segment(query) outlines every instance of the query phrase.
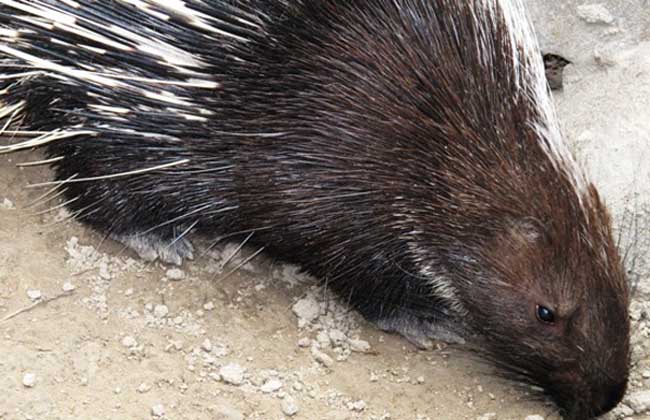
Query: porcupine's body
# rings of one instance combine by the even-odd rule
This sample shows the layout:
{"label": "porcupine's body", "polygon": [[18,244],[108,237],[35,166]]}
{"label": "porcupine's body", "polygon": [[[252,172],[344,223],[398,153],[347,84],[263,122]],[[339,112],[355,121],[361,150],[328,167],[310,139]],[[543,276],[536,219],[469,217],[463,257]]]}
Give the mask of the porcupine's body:
{"label": "porcupine's body", "polygon": [[82,221],[133,247],[142,255],[178,263],[193,252],[184,235],[189,229],[213,237],[238,233],[323,280],[372,321],[421,343],[441,325],[451,325],[468,337],[476,337],[491,358],[509,371],[527,378],[550,394],[569,418],[582,419],[609,410],[621,399],[627,380],[629,349],[626,282],[611,235],[609,218],[596,193],[574,163],[559,134],[535,42],[519,1],[494,0],[244,1],[0,1],[0,71],[3,75],[1,96],[3,125],[35,138],[8,150],[44,143],[74,214]]}

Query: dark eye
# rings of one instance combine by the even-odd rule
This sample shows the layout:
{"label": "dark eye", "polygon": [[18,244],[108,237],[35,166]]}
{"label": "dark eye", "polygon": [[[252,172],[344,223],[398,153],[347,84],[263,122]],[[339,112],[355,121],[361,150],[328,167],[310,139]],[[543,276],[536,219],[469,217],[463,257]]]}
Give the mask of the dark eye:
{"label": "dark eye", "polygon": [[555,315],[554,315],[553,311],[546,307],[538,304],[536,313],[538,320],[544,323],[550,323],[548,324],[554,323],[555,319]]}

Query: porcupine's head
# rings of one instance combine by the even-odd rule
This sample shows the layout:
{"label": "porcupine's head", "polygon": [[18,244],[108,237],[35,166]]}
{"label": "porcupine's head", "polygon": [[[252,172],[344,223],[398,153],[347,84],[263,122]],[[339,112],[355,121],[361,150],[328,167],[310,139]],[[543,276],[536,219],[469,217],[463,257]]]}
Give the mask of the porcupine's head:
{"label": "porcupine's head", "polygon": [[[344,133],[370,131],[374,144],[385,143],[384,160],[395,164],[382,189],[390,198],[391,211],[408,246],[409,262],[428,281],[437,298],[442,297],[461,315],[487,356],[506,372],[538,386],[555,401],[567,419],[587,419],[611,410],[624,397],[629,373],[629,293],[627,281],[613,236],[610,218],[593,185],[586,178],[563,141],[551,101],[540,52],[520,1],[478,0],[462,2],[440,0],[429,2],[403,0],[380,2],[383,8],[342,7],[335,36],[323,37],[325,54],[317,50],[311,59],[331,63],[334,72],[353,63],[355,67],[331,84],[347,102],[337,122],[351,127]],[[355,120],[363,111],[373,119]],[[359,74],[355,85],[345,79]],[[351,48],[362,43],[366,48]]]}
{"label": "porcupine's head", "polygon": [[445,32],[436,32],[434,37],[447,37],[441,44],[448,61],[432,68],[433,79],[443,80],[443,87],[436,87],[435,100],[445,104],[447,115],[434,130],[442,131],[445,139],[445,158],[437,162],[432,192],[399,208],[418,226],[411,243],[422,276],[428,276],[437,290],[442,290],[457,307],[488,357],[506,372],[538,386],[557,403],[566,419],[588,419],[611,410],[624,397],[629,373],[629,293],[627,280],[612,232],[610,217],[594,186],[585,177],[562,140],[546,84],[541,58],[529,25],[518,1],[476,1],[462,3],[439,1],[436,9],[446,11],[441,15],[458,17],[440,20]]}

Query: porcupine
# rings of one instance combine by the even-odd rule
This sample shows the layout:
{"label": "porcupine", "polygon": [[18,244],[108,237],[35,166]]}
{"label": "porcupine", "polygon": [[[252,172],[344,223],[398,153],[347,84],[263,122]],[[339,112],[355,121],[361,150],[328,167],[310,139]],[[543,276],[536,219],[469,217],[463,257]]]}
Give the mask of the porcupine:
{"label": "porcupine", "polygon": [[346,0],[114,1],[0,0],[3,136],[29,136],[24,142],[5,146],[4,152],[43,144],[71,210],[77,219],[134,248],[140,255],[179,264],[193,253],[185,233],[192,231],[207,235],[243,234],[272,254],[298,265],[327,284],[369,320],[387,330],[399,332],[423,347],[444,329],[472,340],[505,372],[540,386],[571,420],[588,418],[608,411],[619,402],[626,389],[629,359],[628,288],[605,206],[563,142],[544,77],[544,69],[532,30],[520,0]]}

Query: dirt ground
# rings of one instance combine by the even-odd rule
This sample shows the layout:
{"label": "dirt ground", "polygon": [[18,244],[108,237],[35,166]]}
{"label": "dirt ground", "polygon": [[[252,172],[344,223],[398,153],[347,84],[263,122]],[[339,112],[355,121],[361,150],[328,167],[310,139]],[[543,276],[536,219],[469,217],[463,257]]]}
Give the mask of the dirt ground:
{"label": "dirt ground", "polygon": [[[438,345],[434,351],[419,351],[401,338],[378,331],[293,268],[262,255],[247,263],[252,250],[237,251],[235,243],[213,247],[194,237],[198,257],[179,268],[141,261],[132,252],[71,220],[63,209],[42,210],[57,205],[56,201],[40,207],[29,206],[46,190],[26,186],[51,179],[47,168],[20,168],[16,164],[40,159],[39,152],[0,155],[0,419],[270,419],[517,420],[559,419],[552,404],[538,400],[529,388],[497,378],[491,368],[459,346]],[[645,266],[649,213],[650,157],[650,29],[646,2],[638,1],[625,10],[617,0],[600,2],[615,21],[590,22],[576,1],[545,2],[529,0],[543,46],[574,61],[567,69],[565,88],[556,98],[565,133],[589,168],[616,214],[625,236],[640,239],[630,245],[638,263],[629,270],[640,283],[633,308],[635,355],[630,397],[610,418],[644,419],[646,391],[650,388],[650,328],[645,320],[650,283]],[[635,230],[630,220],[643,221]]]}

